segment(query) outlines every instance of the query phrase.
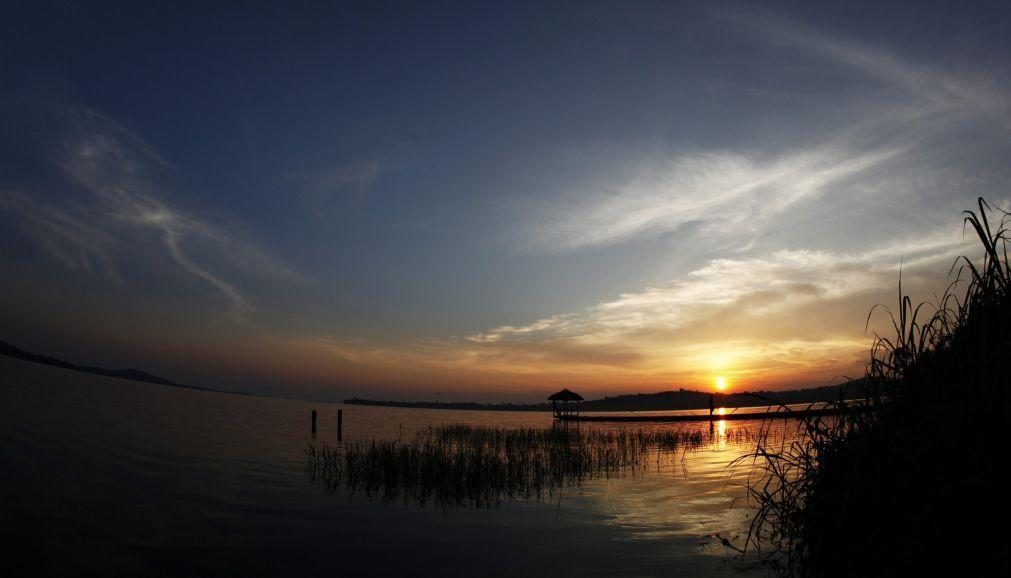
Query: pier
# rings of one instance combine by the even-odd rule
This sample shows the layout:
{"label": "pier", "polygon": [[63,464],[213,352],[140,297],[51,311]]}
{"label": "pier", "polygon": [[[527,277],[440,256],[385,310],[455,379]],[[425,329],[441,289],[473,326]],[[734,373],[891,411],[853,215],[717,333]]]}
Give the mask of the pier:
{"label": "pier", "polygon": [[842,411],[838,407],[795,409],[781,409],[766,411],[729,412],[724,414],[662,415],[655,414],[631,415],[563,415],[555,419],[565,422],[619,422],[634,423],[638,422],[661,423],[722,421],[762,420],[771,419],[801,419],[815,417],[838,415],[844,413],[854,413],[868,411],[868,406],[851,406]]}

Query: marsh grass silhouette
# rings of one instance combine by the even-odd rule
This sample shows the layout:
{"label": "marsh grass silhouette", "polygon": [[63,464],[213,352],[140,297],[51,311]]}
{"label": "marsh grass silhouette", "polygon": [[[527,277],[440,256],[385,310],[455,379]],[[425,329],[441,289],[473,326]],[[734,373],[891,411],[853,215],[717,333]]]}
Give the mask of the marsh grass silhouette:
{"label": "marsh grass silhouette", "polygon": [[[887,310],[896,335],[875,337],[864,381],[871,412],[841,412],[838,417],[801,420],[799,437],[775,447],[760,436],[755,452],[745,458],[763,465],[748,486],[757,510],[746,546],[764,552],[767,561],[787,575],[811,576],[974,575],[1007,572],[1009,564],[1004,526],[1007,514],[1002,467],[1006,460],[1009,371],[1011,367],[1011,270],[1007,250],[1009,214],[978,200],[979,211],[963,213],[965,228],[977,235],[984,250],[983,259],[958,258],[950,272],[954,279],[937,303],[915,305],[899,284],[898,310]],[[1000,224],[993,230],[989,216],[1000,214]]]}
{"label": "marsh grass silhouette", "polygon": [[421,430],[410,440],[361,440],[334,446],[308,444],[305,450],[308,476],[313,483],[320,483],[330,492],[344,488],[351,492],[386,501],[399,499],[420,504],[433,503],[440,507],[457,506],[492,507],[506,500],[548,500],[563,488],[577,486],[591,479],[636,475],[651,467],[662,468],[683,460],[686,454],[706,447],[716,441],[732,444],[753,443],[752,433],[743,428],[729,428],[721,434],[700,429],[628,430],[609,430],[556,427],[544,429],[514,429],[460,425],[450,425]]}

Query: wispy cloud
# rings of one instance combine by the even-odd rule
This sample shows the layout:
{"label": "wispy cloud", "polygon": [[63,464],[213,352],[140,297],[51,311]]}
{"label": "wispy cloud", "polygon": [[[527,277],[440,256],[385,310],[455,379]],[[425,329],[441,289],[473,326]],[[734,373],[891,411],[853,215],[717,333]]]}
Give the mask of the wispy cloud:
{"label": "wispy cloud", "polygon": [[[486,363],[497,357],[510,357],[515,365],[536,368],[539,361],[553,356],[553,351],[581,350],[601,354],[594,365],[607,367],[623,377],[650,375],[698,379],[701,372],[722,370],[760,382],[771,379],[769,363],[783,372],[792,367],[789,379],[828,378],[844,369],[852,370],[867,352],[870,337],[862,334],[862,320],[874,300],[892,291],[903,260],[907,287],[935,290],[941,276],[935,274],[969,248],[956,226],[853,253],[785,249],[760,257],[712,260],[680,279],[601,302],[587,309],[542,318],[525,325],[507,325],[469,336],[461,348]],[[554,363],[579,373],[575,365],[556,358]],[[826,310],[835,312],[832,323],[823,323]],[[850,321],[841,325],[836,318]]]}
{"label": "wispy cloud", "polygon": [[194,235],[213,240],[220,236],[207,224],[191,218],[165,204],[157,198],[163,194],[155,176],[167,164],[144,142],[107,119],[91,113],[84,119],[80,134],[65,143],[65,157],[59,161],[63,168],[94,194],[98,202],[97,211],[104,216],[131,225],[157,232],[173,261],[189,274],[205,282],[227,298],[235,315],[240,316],[252,307],[235,286],[194,261],[183,247],[184,240]]}
{"label": "wispy cloud", "polygon": [[678,280],[603,302],[585,311],[546,317],[524,326],[503,326],[468,337],[473,342],[492,343],[507,340],[528,341],[570,338],[590,341],[615,340],[652,328],[677,329],[695,322],[715,309],[734,306],[739,313],[746,315],[763,315],[794,307],[812,300],[839,300],[855,293],[871,291],[892,285],[901,260],[905,259],[907,269],[951,261],[967,246],[955,229],[946,229],[929,235],[892,243],[853,254],[805,250],[780,250],[763,257],[712,260]]}
{"label": "wispy cloud", "polygon": [[9,214],[17,214],[23,218],[22,229],[50,254],[71,269],[92,274],[102,273],[116,279],[117,275],[112,254],[116,243],[116,237],[86,218],[86,211],[74,206],[61,208],[39,201],[22,191],[0,191],[0,209]]}
{"label": "wispy cloud", "polygon": [[641,236],[658,235],[692,223],[702,223],[711,228],[737,231],[759,227],[799,202],[816,198],[831,186],[884,165],[901,154],[905,148],[900,145],[864,150],[840,144],[829,144],[812,151],[799,151],[766,161],[740,153],[721,151],[686,155],[664,162],[647,163],[631,180],[610,191],[587,191],[569,196],[545,210],[522,232],[523,242],[535,250],[569,250],[617,243]]}
{"label": "wispy cloud", "polygon": [[728,377],[735,386],[749,388],[826,384],[841,375],[859,376],[866,361],[872,337],[863,331],[864,319],[871,305],[891,299],[901,264],[905,287],[926,297],[943,283],[943,273],[958,254],[971,253],[971,240],[965,241],[956,225],[851,253],[786,249],[758,257],[711,260],[678,280],[608,299],[588,308],[547,316],[523,325],[504,325],[459,338],[431,338],[405,343],[315,337],[294,339],[292,347],[303,351],[314,350],[365,375],[381,375],[428,390],[456,391],[480,388],[486,393],[525,392],[529,385],[578,387],[584,394],[596,395],[684,386],[706,388],[717,374]]}
{"label": "wispy cloud", "polygon": [[231,315],[239,319],[253,309],[250,299],[236,284],[210,268],[208,256],[217,256],[263,274],[296,277],[287,267],[247,243],[240,242],[220,228],[172,206],[167,199],[172,194],[166,184],[171,167],[151,146],[110,119],[92,111],[70,111],[71,125],[61,137],[62,144],[52,160],[78,185],[83,195],[31,195],[17,191],[0,192],[0,207],[22,218],[24,231],[50,254],[72,269],[105,274],[117,279],[123,276],[116,264],[117,256],[149,246],[148,239],[154,234],[162,253],[185,273],[203,283],[225,298]]}
{"label": "wispy cloud", "polygon": [[737,242],[743,234],[752,238],[783,226],[789,212],[811,200],[823,200],[829,194],[849,201],[848,189],[871,187],[884,173],[912,166],[926,151],[922,148],[929,139],[957,131],[972,119],[983,119],[998,127],[1011,128],[1011,92],[995,80],[970,77],[925,64],[911,63],[883,49],[841,39],[790,20],[758,11],[711,12],[716,17],[731,22],[768,46],[788,47],[837,69],[847,70],[891,89],[889,97],[875,96],[864,109],[854,101],[844,105],[850,117],[835,130],[792,139],[764,152],[732,147],[677,152],[665,158],[653,155],[588,169],[597,173],[585,186],[564,188],[553,195],[543,190],[538,196],[541,200],[521,206],[522,220],[512,240],[522,252],[554,253],[614,245],[638,239],[650,239],[691,228],[695,239],[722,247],[732,235],[738,248],[749,244]]}
{"label": "wispy cloud", "polygon": [[989,79],[969,76],[940,68],[933,64],[915,63],[880,48],[847,40],[822,30],[816,30],[800,22],[767,12],[713,12],[717,17],[733,22],[745,30],[751,30],[769,42],[777,45],[792,47],[835,64],[847,67],[856,72],[899,90],[909,102],[927,105],[932,114],[944,114],[961,111],[980,113],[999,120],[1006,128],[1011,128],[1011,105],[1007,89]]}
{"label": "wispy cloud", "polygon": [[[794,138],[769,152],[730,147],[612,163],[602,175],[593,186],[570,189],[528,208],[514,238],[515,244],[530,253],[571,252],[675,235],[678,242],[652,244],[661,251],[691,252],[695,247],[723,258],[683,256],[691,271],[669,282],[603,300],[588,308],[545,316],[526,323],[502,325],[466,337],[459,345],[458,363],[533,370],[557,348],[601,353],[596,366],[556,362],[584,379],[701,381],[717,370],[765,383],[809,383],[845,372],[860,373],[872,337],[863,334],[863,322],[871,305],[890,300],[902,265],[905,288],[927,298],[947,284],[944,273],[958,254],[972,254],[972,243],[964,241],[957,226],[937,228],[937,223],[957,219],[948,206],[958,196],[970,200],[980,192],[952,158],[965,153],[962,142],[943,142],[975,120],[988,120],[998,132],[1008,127],[1009,94],[997,84],[909,62],[882,49],[851,42],[788,21],[749,13],[727,17],[768,45],[787,47],[885,86],[886,97],[852,102],[843,109],[850,118],[835,131]],[[852,220],[839,228],[840,243],[824,239],[824,226],[838,215]],[[622,358],[609,359],[607,352],[621,352]]]}

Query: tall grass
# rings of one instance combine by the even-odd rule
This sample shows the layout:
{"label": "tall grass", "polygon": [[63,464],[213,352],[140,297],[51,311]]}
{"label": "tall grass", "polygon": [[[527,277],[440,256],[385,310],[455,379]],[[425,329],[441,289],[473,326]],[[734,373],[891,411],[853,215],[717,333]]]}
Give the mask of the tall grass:
{"label": "tall grass", "polygon": [[931,304],[915,305],[900,284],[897,310],[886,309],[895,335],[875,337],[863,385],[873,411],[803,420],[801,436],[786,446],[771,447],[761,441],[751,458],[762,464],[761,474],[750,482],[750,494],[758,509],[748,540],[748,547],[765,550],[769,561],[790,576],[862,576],[952,573],[976,575],[1008,569],[1003,464],[1008,453],[1007,436],[1009,370],[1011,366],[1011,265],[1007,255],[1008,215],[979,199],[977,211],[964,212],[965,229],[978,237],[983,250],[982,258],[960,257],[949,273],[954,278],[944,295]]}
{"label": "tall grass", "polygon": [[355,441],[339,446],[306,446],[307,472],[312,481],[321,483],[331,492],[342,488],[382,500],[400,499],[423,504],[431,502],[442,507],[459,505],[489,507],[509,499],[540,500],[547,499],[563,488],[577,486],[591,479],[634,475],[650,467],[662,468],[683,457],[718,440],[733,444],[751,443],[753,439],[746,428],[730,428],[721,434],[706,430],[667,429],[663,430],[610,430],[555,427],[547,429],[515,429],[451,425],[424,429],[408,441],[388,440]]}

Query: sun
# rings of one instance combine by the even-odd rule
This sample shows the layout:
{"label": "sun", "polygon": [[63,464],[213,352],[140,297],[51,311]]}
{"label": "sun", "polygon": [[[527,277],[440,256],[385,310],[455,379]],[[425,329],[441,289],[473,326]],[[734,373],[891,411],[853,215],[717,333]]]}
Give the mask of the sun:
{"label": "sun", "polygon": [[723,376],[717,376],[715,382],[715,386],[718,391],[724,391],[727,387],[727,379]]}

